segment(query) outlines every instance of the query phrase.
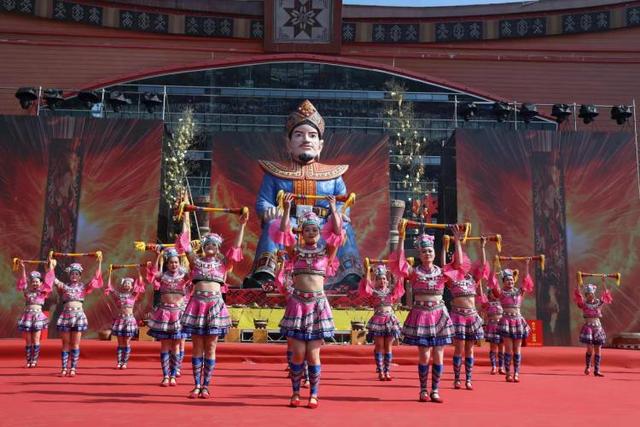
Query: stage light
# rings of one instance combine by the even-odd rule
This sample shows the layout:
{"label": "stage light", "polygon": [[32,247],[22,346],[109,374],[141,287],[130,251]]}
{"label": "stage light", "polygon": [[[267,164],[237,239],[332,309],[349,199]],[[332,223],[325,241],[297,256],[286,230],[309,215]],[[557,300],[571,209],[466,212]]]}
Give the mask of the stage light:
{"label": "stage light", "polygon": [[509,117],[510,111],[510,105],[504,102],[495,102],[492,107],[492,111],[498,122],[503,122]]}
{"label": "stage light", "polygon": [[54,111],[56,104],[64,100],[63,93],[60,89],[49,88],[44,90],[43,97],[47,105],[50,110]]}
{"label": "stage light", "polygon": [[78,95],[78,99],[82,102],[88,107],[86,108],[90,108],[95,104],[99,103],[101,100],[101,96],[95,91],[81,91]]}
{"label": "stage light", "polygon": [[618,125],[624,124],[628,119],[632,117],[633,113],[632,112],[632,107],[623,105],[619,105],[617,106],[613,106],[611,110],[611,119],[615,120]]}
{"label": "stage light", "polygon": [[519,112],[522,117],[524,122],[526,123],[530,123],[533,118],[538,114],[538,110],[536,105],[531,103],[526,103],[522,104]]}
{"label": "stage light", "polygon": [[553,104],[551,115],[556,118],[556,123],[560,124],[567,120],[569,116],[573,113],[570,105],[566,104]]}
{"label": "stage light", "polygon": [[32,105],[33,101],[37,100],[38,96],[36,88],[30,87],[21,87],[16,91],[15,96],[19,100],[21,108],[28,109]]}
{"label": "stage light", "polygon": [[459,113],[464,119],[466,121],[470,120],[473,117],[477,115],[478,111],[478,106],[473,102],[469,102],[461,105]]}
{"label": "stage light", "polygon": [[112,91],[109,95],[109,99],[108,101],[112,108],[114,112],[119,112],[122,106],[131,104],[131,99],[127,98],[124,94],[118,91]]}
{"label": "stage light", "polygon": [[588,124],[594,121],[599,114],[596,106],[591,104],[583,104],[580,108],[578,117],[583,119],[583,124]]}
{"label": "stage light", "polygon": [[142,102],[145,106],[147,110],[149,113],[153,113],[154,110],[156,106],[161,106],[163,102],[159,97],[158,94],[149,92],[145,92],[142,97]]}

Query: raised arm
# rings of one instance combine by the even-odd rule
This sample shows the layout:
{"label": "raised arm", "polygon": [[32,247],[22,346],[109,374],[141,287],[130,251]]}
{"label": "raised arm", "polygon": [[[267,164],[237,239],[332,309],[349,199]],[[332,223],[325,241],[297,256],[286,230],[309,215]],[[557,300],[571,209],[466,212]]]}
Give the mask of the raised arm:
{"label": "raised arm", "polygon": [[[245,227],[248,220],[249,215],[248,212],[242,214],[239,219],[240,227],[236,236],[233,247],[229,248],[229,249],[225,255],[226,261],[226,266],[227,270],[232,269],[234,263],[242,261],[243,257],[241,248],[244,234]],[[225,281],[226,283],[226,276]]]}
{"label": "raised arm", "polygon": [[[196,256],[192,249],[191,244],[191,229],[190,216],[188,212],[185,212],[183,216],[182,232],[176,241],[176,249],[180,252],[184,252],[188,258],[192,266],[195,261]],[[161,268],[158,270],[161,271]]]}
{"label": "raised arm", "polygon": [[98,256],[98,265],[95,273],[91,280],[85,286],[85,290],[87,294],[91,293],[95,289],[101,288],[103,285],[103,281],[101,272],[102,258],[101,256]]}
{"label": "raised arm", "polygon": [[21,273],[16,283],[16,289],[19,291],[23,291],[25,290],[27,286],[28,281],[27,283],[26,271],[24,263],[20,260]]}
{"label": "raised arm", "polygon": [[574,300],[577,306],[581,309],[585,308],[584,302],[584,298],[581,292],[580,291],[579,286],[577,283],[574,290]]}

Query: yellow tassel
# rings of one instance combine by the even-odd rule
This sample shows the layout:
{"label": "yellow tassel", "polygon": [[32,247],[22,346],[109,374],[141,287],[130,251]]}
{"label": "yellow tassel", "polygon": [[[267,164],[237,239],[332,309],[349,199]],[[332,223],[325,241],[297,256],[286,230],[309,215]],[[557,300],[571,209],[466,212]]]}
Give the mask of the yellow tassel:
{"label": "yellow tassel", "polygon": [[621,283],[621,274],[622,273],[619,272],[615,273],[616,279],[616,285],[619,287]]}
{"label": "yellow tassel", "polygon": [[516,283],[518,280],[519,275],[519,271],[518,269],[514,269],[513,272],[514,283]]}
{"label": "yellow tassel", "polygon": [[413,257],[409,257],[406,259],[408,264],[413,267],[415,263],[415,258]]}
{"label": "yellow tassel", "polygon": [[544,271],[545,269],[545,259],[546,259],[544,254],[541,254],[540,257],[540,262],[541,270]]}
{"label": "yellow tassel", "polygon": [[444,244],[444,248],[445,252],[447,252],[449,251],[451,238],[449,235],[445,235],[443,236]]}
{"label": "yellow tassel", "polygon": [[146,243],[142,241],[134,241],[134,246],[135,250],[144,252],[146,249]]}
{"label": "yellow tassel", "polygon": [[497,234],[496,237],[496,249],[498,253],[501,253],[502,247],[502,238],[501,234]]}
{"label": "yellow tassel", "polygon": [[577,282],[579,286],[583,286],[583,276],[581,271],[578,271],[577,274]]}
{"label": "yellow tassel", "polygon": [[15,257],[13,258],[12,259],[12,269],[15,273],[16,272],[19,270],[20,264],[20,259],[16,257]]}
{"label": "yellow tassel", "polygon": [[369,257],[365,257],[364,264],[366,273],[368,274],[370,270],[371,266],[370,262],[370,258]]}
{"label": "yellow tassel", "polygon": [[494,271],[498,272],[499,271],[501,270],[501,266],[500,259],[499,255],[495,255],[494,260]]}

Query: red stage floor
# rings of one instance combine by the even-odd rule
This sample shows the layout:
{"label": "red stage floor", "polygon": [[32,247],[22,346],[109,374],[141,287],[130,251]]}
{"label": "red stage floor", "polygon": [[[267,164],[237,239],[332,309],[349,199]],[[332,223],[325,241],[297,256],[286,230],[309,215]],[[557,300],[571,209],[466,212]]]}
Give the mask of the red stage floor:
{"label": "red stage floor", "polygon": [[378,382],[375,376],[370,346],[326,346],[323,350],[324,365],[320,391],[320,407],[314,411],[304,408],[291,409],[286,406],[290,392],[290,384],[284,371],[284,345],[220,344],[211,400],[190,400],[186,398],[192,383],[188,355],[183,375],[176,388],[161,388],[157,343],[134,342],[128,371],[113,370],[115,342],[84,341],[78,376],[74,378],[59,378],[59,340],[48,340],[44,345],[40,366],[36,369],[23,369],[23,340],[2,340],[0,344],[0,426],[40,425],[137,426],[221,425],[246,426],[331,426],[346,422],[353,426],[422,425],[436,423],[440,425],[564,425],[636,425],[640,410],[637,400],[640,389],[640,351],[604,349],[603,379],[582,374],[584,350],[580,348],[525,348],[521,384],[506,383],[503,377],[488,375],[486,346],[478,349],[478,362],[474,374],[474,391],[452,390],[451,349],[447,349],[446,366],[441,392],[445,404],[419,403],[415,362],[416,348],[396,347],[394,382]]}

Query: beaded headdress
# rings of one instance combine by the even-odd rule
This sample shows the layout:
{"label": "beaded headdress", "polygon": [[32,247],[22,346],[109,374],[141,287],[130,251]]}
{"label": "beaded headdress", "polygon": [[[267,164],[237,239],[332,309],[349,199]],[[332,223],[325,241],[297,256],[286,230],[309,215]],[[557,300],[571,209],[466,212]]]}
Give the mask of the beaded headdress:
{"label": "beaded headdress", "polygon": [[309,100],[305,100],[300,104],[296,110],[289,114],[286,124],[287,135],[290,137],[294,129],[299,126],[305,124],[310,125],[318,130],[320,139],[322,139],[325,129],[325,121],[314,106]]}

